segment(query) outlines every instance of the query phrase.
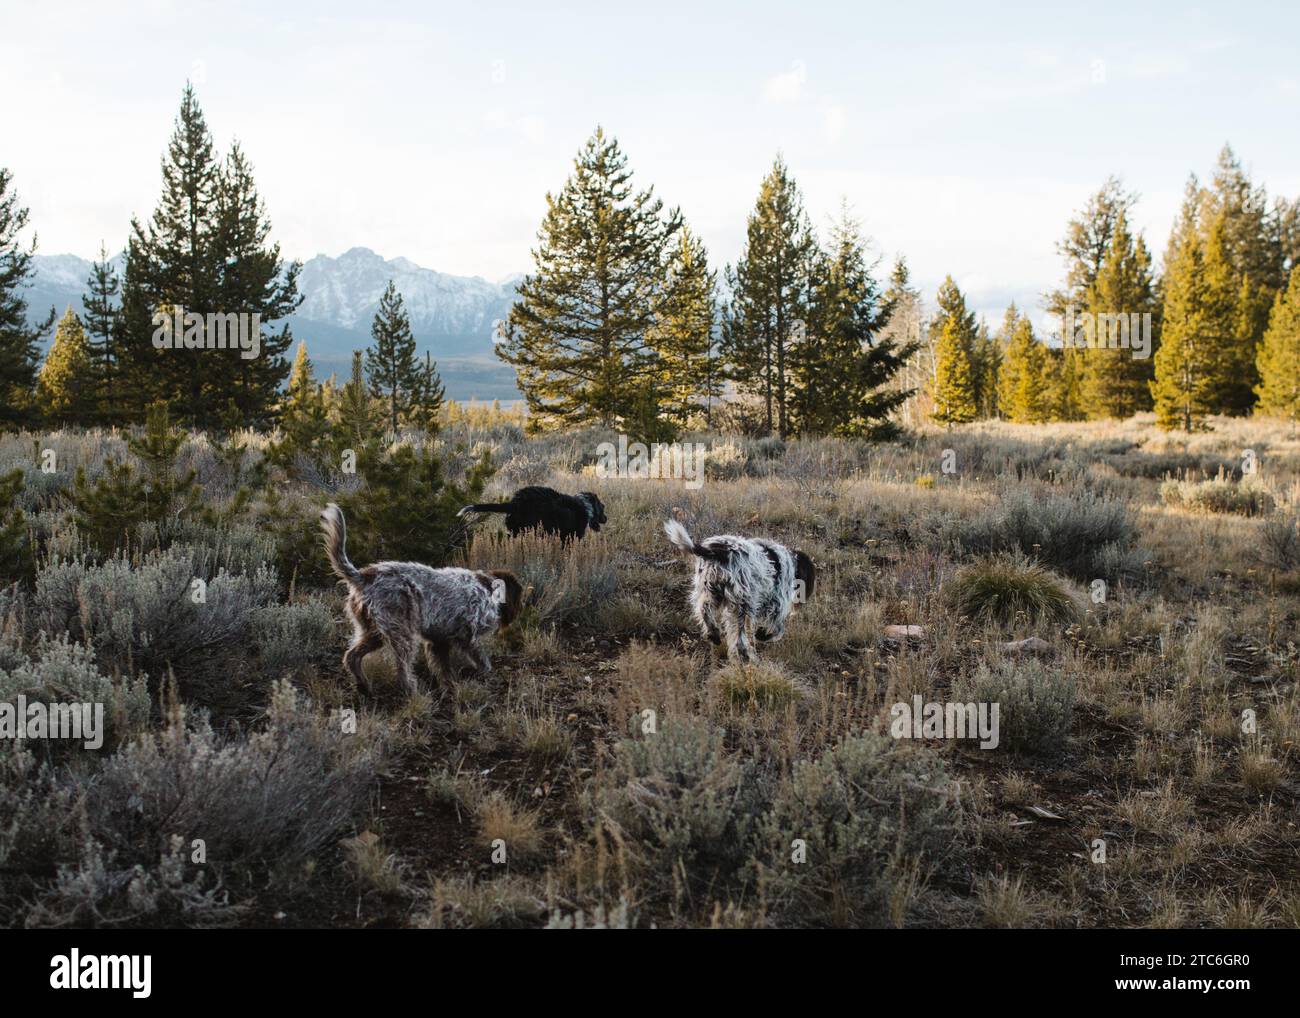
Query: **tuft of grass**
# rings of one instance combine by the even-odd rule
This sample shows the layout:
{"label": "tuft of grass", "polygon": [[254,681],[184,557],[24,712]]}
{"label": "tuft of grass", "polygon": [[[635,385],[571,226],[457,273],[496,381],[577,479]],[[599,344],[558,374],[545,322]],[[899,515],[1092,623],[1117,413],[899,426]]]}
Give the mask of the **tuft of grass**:
{"label": "tuft of grass", "polygon": [[405,868],[397,856],[387,852],[379,835],[373,831],[367,830],[354,837],[345,839],[340,843],[349,867],[362,887],[386,897],[400,897],[406,893],[405,880]]}
{"label": "tuft of grass", "polygon": [[803,689],[777,666],[763,662],[744,663],[733,662],[716,672],[711,681],[718,696],[728,705],[741,709],[780,711],[799,701],[804,695]]}
{"label": "tuft of grass", "polygon": [[1019,557],[999,557],[974,563],[960,570],[949,584],[948,594],[955,613],[979,622],[1009,623],[1022,617],[1030,622],[1068,623],[1078,619],[1078,608],[1072,596],[1058,578],[1042,566]]}
{"label": "tuft of grass", "polygon": [[536,859],[542,852],[544,839],[537,812],[518,807],[499,791],[492,791],[476,804],[475,810],[478,823],[478,843],[485,848],[492,851],[504,842],[507,863],[526,863]]}
{"label": "tuft of grass", "polygon": [[976,883],[976,897],[982,921],[986,927],[1010,929],[1022,929],[1031,926],[1036,913],[1036,908],[1024,884],[1024,877],[1020,874],[1013,879],[1005,874],[998,878],[987,876]]}
{"label": "tuft of grass", "polygon": [[539,927],[545,914],[545,905],[530,882],[514,874],[506,874],[490,880],[476,880],[469,876],[437,881],[430,892],[427,909],[414,921],[417,927],[427,929],[464,928],[473,929],[501,929]]}

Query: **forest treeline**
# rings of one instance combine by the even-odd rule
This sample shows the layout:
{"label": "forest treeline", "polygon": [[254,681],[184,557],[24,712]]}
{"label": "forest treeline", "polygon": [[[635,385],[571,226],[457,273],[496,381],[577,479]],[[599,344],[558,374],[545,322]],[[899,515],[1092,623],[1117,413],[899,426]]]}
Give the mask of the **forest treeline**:
{"label": "forest treeline", "polygon": [[[515,368],[533,428],[601,423],[652,440],[693,427],[721,427],[762,434],[885,437],[928,418],[951,426],[988,417],[1028,423],[1128,416],[1153,409],[1162,427],[1194,430],[1211,414],[1300,416],[1300,200],[1270,199],[1226,145],[1207,184],[1191,176],[1159,270],[1133,216],[1138,197],[1110,178],[1069,222],[1058,248],[1067,268],[1061,286],[1042,298],[1059,327],[1039,335],[1027,313],[1012,304],[996,329],[978,318],[950,275],[928,309],[901,256],[885,275],[847,204],[823,237],[811,224],[799,186],[780,156],[762,180],[737,261],[718,269],[681,212],[638,184],[616,139],[598,128],[577,155],[570,178],[548,199],[529,273],[496,337],[496,354]],[[446,395],[431,357],[420,359],[400,294],[390,285],[373,320],[371,348],[356,353],[348,383],[315,379],[305,343],[294,344],[286,318],[300,305],[299,264],[281,257],[248,160],[237,143],[218,154],[192,88],[187,86],[163,161],[161,199],[148,221],[131,220],[120,276],[103,247],[86,284],[83,317],[68,310],[32,324],[24,295],[35,250],[18,239],[29,220],[6,169],[0,176],[0,425],[139,423],[158,402],[192,426],[280,427],[303,436],[346,413],[346,399],[364,398],[387,427],[436,427]],[[223,320],[254,325],[255,352],[221,340]],[[176,343],[158,343],[159,322],[178,322]],[[41,341],[54,327],[53,343],[43,357]]]}

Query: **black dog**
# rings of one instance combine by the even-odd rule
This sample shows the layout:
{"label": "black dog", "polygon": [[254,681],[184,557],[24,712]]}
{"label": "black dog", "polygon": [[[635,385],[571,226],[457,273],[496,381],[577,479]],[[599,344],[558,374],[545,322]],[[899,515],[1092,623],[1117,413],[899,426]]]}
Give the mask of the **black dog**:
{"label": "black dog", "polygon": [[582,492],[575,496],[563,494],[546,487],[529,486],[516,491],[508,502],[492,504],[475,504],[464,507],[457,515],[462,517],[469,513],[504,513],[506,528],[512,537],[529,530],[540,530],[547,534],[558,535],[564,543],[574,538],[582,539],[588,528],[597,532],[607,521],[603,504],[593,492]]}

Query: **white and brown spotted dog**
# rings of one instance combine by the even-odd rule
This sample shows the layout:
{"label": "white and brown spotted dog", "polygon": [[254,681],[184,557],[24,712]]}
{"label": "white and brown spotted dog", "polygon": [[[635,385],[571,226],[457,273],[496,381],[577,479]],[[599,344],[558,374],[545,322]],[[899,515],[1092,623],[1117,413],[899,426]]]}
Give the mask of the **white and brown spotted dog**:
{"label": "white and brown spotted dog", "polygon": [[714,536],[696,544],[683,524],[671,519],[663,526],[671,543],[697,557],[690,605],[704,635],[715,645],[722,645],[725,637],[725,650],[746,662],[755,658],[749,635],[752,626],[757,644],[780,640],[793,605],[811,598],[815,581],[815,569],[808,555],[773,541],[729,535]]}
{"label": "white and brown spotted dog", "polygon": [[435,568],[415,562],[381,562],[357,569],[346,555],[346,528],[342,510],[331,502],[321,515],[326,551],[332,569],[350,588],[345,606],[355,633],[342,661],[362,689],[370,691],[361,665],[364,657],[387,642],[396,659],[399,675],[409,694],[418,690],[414,669],[415,655],[422,644],[431,672],[435,658],[444,675],[451,676],[450,650],[457,647],[483,672],[491,671],[491,662],[481,643],[485,635],[514,621],[522,606],[524,590],[518,579],[507,570],[475,571],[458,567]]}

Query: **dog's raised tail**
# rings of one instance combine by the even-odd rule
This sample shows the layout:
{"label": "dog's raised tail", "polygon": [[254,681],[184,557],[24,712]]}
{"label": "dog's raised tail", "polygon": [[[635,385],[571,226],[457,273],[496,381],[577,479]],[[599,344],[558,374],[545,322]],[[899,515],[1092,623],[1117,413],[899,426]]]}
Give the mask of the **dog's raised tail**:
{"label": "dog's raised tail", "polygon": [[717,561],[726,562],[729,557],[726,550],[721,548],[710,548],[695,542],[684,525],[677,520],[669,519],[664,523],[664,530],[671,543],[683,550],[701,558]]}
{"label": "dog's raised tail", "polygon": [[497,503],[495,504],[473,504],[465,506],[458,511],[457,515],[458,519],[472,513],[508,513],[514,506],[510,503]]}
{"label": "dog's raised tail", "polygon": [[329,503],[321,515],[321,524],[325,539],[326,555],[335,574],[352,586],[360,586],[362,582],[361,574],[348,558],[346,551],[346,526],[342,510],[335,503]]}

